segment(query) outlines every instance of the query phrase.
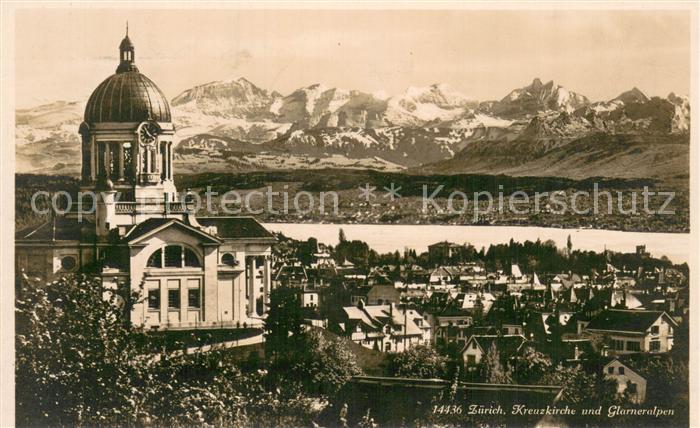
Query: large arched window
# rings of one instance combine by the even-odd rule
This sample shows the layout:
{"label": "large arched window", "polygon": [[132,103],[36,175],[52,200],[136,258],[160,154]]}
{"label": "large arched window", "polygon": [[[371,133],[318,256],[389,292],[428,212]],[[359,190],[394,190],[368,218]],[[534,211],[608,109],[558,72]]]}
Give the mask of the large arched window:
{"label": "large arched window", "polygon": [[181,245],[169,245],[157,250],[148,258],[147,267],[156,268],[164,268],[201,267],[200,259],[194,251],[188,247]]}

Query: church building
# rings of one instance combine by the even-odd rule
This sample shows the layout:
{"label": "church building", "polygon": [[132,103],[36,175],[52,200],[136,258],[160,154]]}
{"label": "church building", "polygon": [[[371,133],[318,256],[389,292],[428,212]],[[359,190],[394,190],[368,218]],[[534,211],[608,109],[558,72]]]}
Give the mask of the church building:
{"label": "church building", "polygon": [[143,296],[131,311],[131,322],[152,329],[180,329],[260,325],[266,310],[271,286],[271,247],[276,241],[273,235],[252,217],[197,217],[192,201],[179,197],[173,179],[173,146],[175,133],[168,101],[156,84],[140,72],[135,63],[135,48],[127,34],[119,46],[120,62],[115,73],[98,85],[88,100],[79,132],[82,144],[81,192],[94,192],[96,208],[87,213],[73,210],[63,215],[56,215],[43,224],[16,232],[16,262],[18,272],[47,281],[81,270],[98,271],[106,287],[129,287]]}

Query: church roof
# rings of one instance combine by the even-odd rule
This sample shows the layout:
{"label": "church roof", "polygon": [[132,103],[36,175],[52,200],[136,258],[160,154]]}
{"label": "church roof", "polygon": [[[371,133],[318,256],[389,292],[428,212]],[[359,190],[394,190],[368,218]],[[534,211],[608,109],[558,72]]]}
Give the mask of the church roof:
{"label": "church roof", "polygon": [[211,242],[221,242],[219,239],[196,227],[187,224],[178,219],[170,218],[150,218],[136,225],[129,230],[124,237],[124,240],[130,243],[133,243],[144,237],[163,229],[167,228],[171,226],[176,226],[187,229],[192,232],[201,236],[205,239]]}
{"label": "church roof", "polygon": [[203,226],[208,227],[216,227],[216,236],[223,239],[258,239],[275,240],[276,238],[264,227],[256,220],[251,217],[197,217],[197,221]]}
{"label": "church roof", "polygon": [[99,84],[90,97],[87,103],[84,116],[84,120],[89,123],[114,122],[139,122],[150,119],[159,122],[171,122],[171,114],[168,102],[162,91],[149,78],[137,71],[127,71],[114,74]]}
{"label": "church roof", "polygon": [[82,232],[83,226],[85,231],[94,231],[94,225],[88,223],[84,221],[80,222],[76,219],[71,219],[63,217],[53,217],[53,218],[41,224],[21,229],[16,231],[15,236],[17,241],[31,241],[35,242],[48,241],[79,241],[87,236]]}
{"label": "church roof", "polygon": [[127,34],[121,42],[120,44],[120,48],[121,50],[128,49],[132,49],[135,47],[134,46],[129,37],[128,34]]}

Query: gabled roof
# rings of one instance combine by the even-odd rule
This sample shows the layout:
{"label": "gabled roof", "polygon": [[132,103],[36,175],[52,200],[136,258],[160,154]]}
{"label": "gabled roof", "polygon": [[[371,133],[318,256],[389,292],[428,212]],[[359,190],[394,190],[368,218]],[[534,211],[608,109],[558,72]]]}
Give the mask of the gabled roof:
{"label": "gabled roof", "polygon": [[216,226],[216,236],[224,240],[231,239],[263,239],[271,242],[276,240],[273,234],[252,217],[197,217],[197,221],[203,226],[207,227]]}
{"label": "gabled roof", "polygon": [[462,351],[463,353],[465,351],[472,341],[475,341],[483,353],[486,354],[494,343],[501,358],[509,358],[517,354],[527,341],[525,337],[521,335],[474,335],[470,337]]}
{"label": "gabled roof", "polygon": [[307,280],[308,276],[306,270],[303,266],[289,265],[282,265],[278,270],[275,276],[275,280],[280,281],[290,279],[302,280]]}
{"label": "gabled roof", "polygon": [[15,232],[15,239],[18,241],[30,241],[34,242],[49,241],[78,241],[92,235],[92,233],[85,237],[81,230],[89,231],[94,231],[94,224],[85,221],[81,222],[76,219],[61,217],[54,217],[49,220],[41,224],[21,229]]}
{"label": "gabled roof", "polygon": [[395,307],[393,308],[389,305],[364,305],[344,307],[342,308],[350,321],[359,322],[365,325],[369,330],[380,331],[384,325],[400,326],[400,333],[408,335],[421,335],[422,331],[417,325],[414,320],[422,317],[419,313],[411,309],[408,310],[405,317],[403,310]]}
{"label": "gabled roof", "polygon": [[644,366],[639,364],[633,359],[628,357],[622,356],[615,356],[603,366],[603,374],[608,375],[607,371],[607,367],[616,362],[619,364],[623,365],[626,369],[631,371],[644,378],[647,378],[648,374],[644,368]]}
{"label": "gabled roof", "polygon": [[610,309],[603,311],[591,320],[585,329],[590,330],[613,331],[639,333],[643,333],[650,328],[653,323],[664,315],[671,323],[675,325],[675,321],[663,311],[629,310],[614,310]]}
{"label": "gabled roof", "polygon": [[198,228],[184,223],[178,219],[172,218],[150,218],[132,227],[125,235],[123,240],[129,244],[133,244],[159,231],[172,227],[178,227],[188,231],[189,232],[198,235],[203,239],[209,242],[217,243],[221,243],[222,241]]}

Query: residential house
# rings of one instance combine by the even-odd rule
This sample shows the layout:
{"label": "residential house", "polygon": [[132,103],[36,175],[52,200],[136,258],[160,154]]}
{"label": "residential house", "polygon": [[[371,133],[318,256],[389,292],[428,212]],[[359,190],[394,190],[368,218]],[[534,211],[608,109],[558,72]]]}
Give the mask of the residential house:
{"label": "residential house", "polygon": [[332,323],[331,328],[336,332],[365,347],[385,352],[402,352],[416,345],[430,343],[430,327],[423,315],[414,309],[400,308],[393,304],[385,305],[365,305],[362,300],[357,306],[344,307],[339,319]]}
{"label": "residential house", "polygon": [[460,273],[459,269],[454,267],[448,266],[440,266],[430,271],[429,278],[429,284],[439,284],[443,285],[448,284],[456,284],[459,280]]}
{"label": "residential house", "polygon": [[450,262],[456,259],[463,258],[466,252],[466,246],[453,243],[446,241],[435,243],[428,246],[429,260],[432,265],[437,265]]}
{"label": "residential house", "polygon": [[474,370],[494,345],[502,361],[506,362],[516,356],[522,349],[527,342],[526,338],[522,335],[472,335],[467,341],[461,352],[464,367],[468,370]]}
{"label": "residential house", "polygon": [[382,305],[391,303],[396,304],[400,303],[401,293],[393,284],[377,284],[372,286],[367,293],[367,303],[370,305]]}
{"label": "residential house", "polygon": [[592,319],[585,328],[584,332],[602,341],[607,348],[605,352],[612,355],[617,355],[644,352],[649,353],[666,352],[672,349],[674,329],[679,325],[664,311],[630,310],[609,309],[602,312]]}
{"label": "residential house", "polygon": [[633,403],[640,404],[644,402],[646,397],[647,381],[646,377],[638,370],[633,369],[629,361],[624,361],[619,358],[614,358],[602,367],[602,372],[605,377],[615,380],[617,384],[617,394],[627,394],[629,398]]}

